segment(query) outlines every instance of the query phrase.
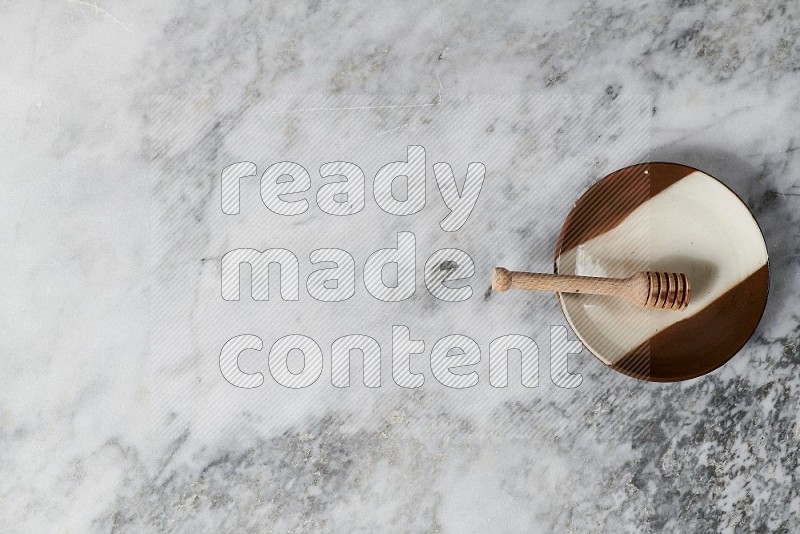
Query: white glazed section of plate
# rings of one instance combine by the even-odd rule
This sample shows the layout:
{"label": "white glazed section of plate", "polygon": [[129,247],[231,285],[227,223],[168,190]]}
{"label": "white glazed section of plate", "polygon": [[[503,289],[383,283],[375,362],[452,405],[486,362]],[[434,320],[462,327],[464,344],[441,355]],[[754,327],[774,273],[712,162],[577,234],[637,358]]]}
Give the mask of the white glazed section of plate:
{"label": "white glazed section of plate", "polygon": [[683,311],[670,311],[639,307],[620,299],[597,296],[561,294],[565,316],[581,341],[606,364],[611,365],[644,342],[671,325],[690,318],[763,266],[768,258],[766,246],[760,230],[748,209],[734,193],[721,183],[705,173],[695,171],[644,202],[613,229],[562,253],[557,260],[558,273],[591,276],[626,277],[639,271],[685,272],[689,278],[691,289],[690,305]]}

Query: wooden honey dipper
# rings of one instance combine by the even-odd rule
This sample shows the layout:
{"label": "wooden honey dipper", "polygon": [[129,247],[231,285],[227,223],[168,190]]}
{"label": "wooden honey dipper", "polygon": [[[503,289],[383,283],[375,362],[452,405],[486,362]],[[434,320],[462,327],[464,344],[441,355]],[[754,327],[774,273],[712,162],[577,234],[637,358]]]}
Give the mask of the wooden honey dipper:
{"label": "wooden honey dipper", "polygon": [[684,310],[689,303],[690,289],[688,278],[682,273],[650,272],[639,272],[628,278],[605,278],[510,271],[501,267],[495,267],[492,280],[492,290],[505,291],[509,289],[524,290],[533,290],[591,294],[612,296],[625,298],[633,304],[671,310]]}

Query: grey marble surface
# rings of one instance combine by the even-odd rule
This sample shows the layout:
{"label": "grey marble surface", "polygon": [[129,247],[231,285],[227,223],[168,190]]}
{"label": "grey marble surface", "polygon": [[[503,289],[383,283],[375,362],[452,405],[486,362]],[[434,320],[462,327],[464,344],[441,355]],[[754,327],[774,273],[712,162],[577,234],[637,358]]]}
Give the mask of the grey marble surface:
{"label": "grey marble surface", "polygon": [[[738,1],[466,3],[402,2],[380,7],[371,3],[69,1],[0,3],[0,152],[3,162],[0,347],[0,532],[52,532],[559,531],[794,532],[800,529],[799,399],[800,389],[800,6],[795,2]],[[586,353],[570,357],[570,369],[583,379],[574,390],[555,386],[547,373],[547,328],[565,323],[551,298],[484,299],[482,281],[469,301],[447,307],[423,292],[408,305],[372,304],[357,277],[356,299],[340,307],[312,303],[301,282],[300,302],[273,306],[250,302],[226,309],[218,299],[220,254],[238,246],[282,246],[297,252],[305,279],[313,247],[347,244],[361,266],[369,252],[391,245],[396,231],[415,231],[422,261],[437,247],[459,246],[473,255],[478,273],[499,258],[544,270],[550,268],[555,237],[568,207],[588,185],[613,169],[644,159],[686,163],[720,178],[745,200],[760,222],[770,254],[771,284],[768,306],[753,339],[728,364],[706,376],[678,384],[647,384],[619,376]],[[392,324],[407,324],[429,352],[436,339],[467,327],[483,351],[506,319],[519,334],[527,326],[543,350],[539,388],[502,388],[488,387],[486,358],[481,359],[479,386],[458,392],[437,386],[428,366],[423,387],[405,390],[392,383],[388,358],[381,389],[368,391],[355,372],[350,389],[335,388],[324,380],[303,391],[286,391],[272,382],[252,391],[238,391],[220,376],[218,351],[227,337],[250,331],[270,345],[279,334],[306,333],[318,341],[328,359],[332,339],[364,330],[389,348]],[[363,213],[332,226],[312,201],[308,218],[272,220],[257,210],[257,186],[249,184],[236,225],[219,212],[219,174],[226,164],[250,160],[262,171],[274,161],[295,158],[313,170],[339,156],[359,160],[368,177],[417,142],[460,175],[472,154],[487,162],[486,189],[464,231],[449,236],[436,227],[446,212],[430,175],[428,206],[403,222],[380,214],[370,193]],[[241,365],[266,370],[254,356]]]}

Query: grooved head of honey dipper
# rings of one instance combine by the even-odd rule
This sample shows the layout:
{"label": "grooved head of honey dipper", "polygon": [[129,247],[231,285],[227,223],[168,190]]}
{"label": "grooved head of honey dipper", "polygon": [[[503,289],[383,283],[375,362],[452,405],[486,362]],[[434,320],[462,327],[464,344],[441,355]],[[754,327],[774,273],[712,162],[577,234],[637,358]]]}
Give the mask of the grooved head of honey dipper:
{"label": "grooved head of honey dipper", "polygon": [[662,309],[675,310],[682,310],[686,308],[689,302],[690,294],[690,287],[688,277],[683,273],[651,272],[646,272],[648,284],[648,288],[645,306]]}

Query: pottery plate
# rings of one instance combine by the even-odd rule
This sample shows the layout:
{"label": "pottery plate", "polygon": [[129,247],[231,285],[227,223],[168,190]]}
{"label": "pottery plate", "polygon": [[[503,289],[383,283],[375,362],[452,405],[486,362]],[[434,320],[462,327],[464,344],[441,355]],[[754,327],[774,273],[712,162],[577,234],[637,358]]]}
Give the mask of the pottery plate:
{"label": "pottery plate", "polygon": [[689,307],[681,312],[638,307],[620,299],[591,295],[559,293],[558,297],[567,320],[586,347],[605,364],[627,375],[650,381],[673,381],[689,379],[710,372],[726,362],[742,348],[757,326],[766,304],[769,282],[768,256],[764,238],[756,221],[744,203],[727,187],[711,176],[691,167],[669,163],[648,163],[630,166],[612,173],[595,184],[580,198],[564,222],[556,248],[555,271],[560,274],[624,278],[640,271],[682,272],[687,274],[692,289]]}

